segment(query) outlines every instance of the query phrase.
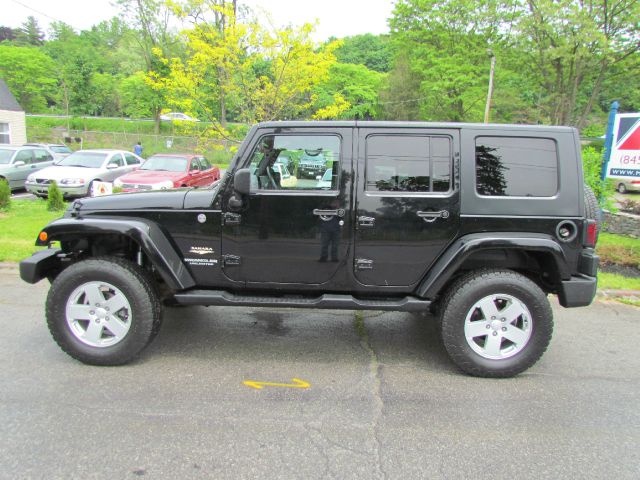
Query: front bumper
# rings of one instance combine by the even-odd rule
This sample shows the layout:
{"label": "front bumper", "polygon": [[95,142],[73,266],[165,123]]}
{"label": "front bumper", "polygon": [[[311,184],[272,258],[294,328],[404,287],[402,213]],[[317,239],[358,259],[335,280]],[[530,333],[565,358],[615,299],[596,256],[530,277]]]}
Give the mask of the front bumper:
{"label": "front bumper", "polygon": [[25,282],[33,284],[48,276],[48,273],[56,269],[60,262],[58,255],[62,250],[58,248],[51,248],[36,252],[30,257],[21,261],[19,265],[20,276]]}
{"label": "front bumper", "polygon": [[[84,197],[88,195],[88,185],[78,186],[73,186],[73,187],[62,185],[58,185],[58,187],[62,193],[65,198],[78,197]],[[42,184],[26,182],[25,185],[27,191],[37,196],[48,195],[49,184]]]}

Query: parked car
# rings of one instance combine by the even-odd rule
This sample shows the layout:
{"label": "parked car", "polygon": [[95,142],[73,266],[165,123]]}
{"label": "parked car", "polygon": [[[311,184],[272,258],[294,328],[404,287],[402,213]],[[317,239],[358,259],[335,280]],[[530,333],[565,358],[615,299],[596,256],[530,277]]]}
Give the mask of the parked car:
{"label": "parked car", "polygon": [[218,167],[211,165],[205,157],[197,155],[185,154],[156,154],[147,159],[140,169],[114,180],[114,187],[120,187],[125,192],[132,192],[142,190],[162,190],[181,187],[189,187],[208,186],[220,178],[220,171]]}
{"label": "parked car", "polygon": [[198,118],[191,117],[183,113],[177,112],[170,112],[160,115],[160,119],[164,121],[171,121],[175,120],[186,121],[199,122]]}
{"label": "parked car", "polygon": [[273,166],[274,171],[280,175],[280,186],[288,188],[295,188],[297,185],[297,178],[291,174],[286,164],[278,162],[275,162]]}
{"label": "parked car", "polygon": [[97,149],[93,150],[81,150],[73,153],[55,164],[36,173],[29,175],[25,184],[28,191],[38,196],[47,197],[50,183],[54,180],[62,192],[65,198],[82,197],[91,194],[93,182],[98,181],[111,182],[117,178],[140,167],[144,160],[133,153],[119,150]]}
{"label": "parked car", "polygon": [[616,186],[617,191],[622,194],[630,192],[640,192],[640,178],[635,179],[627,177],[610,177]]}
{"label": "parked car", "polygon": [[322,176],[325,172],[327,168],[325,156],[321,149],[313,150],[306,149],[304,152],[299,161],[297,174],[298,178],[312,178],[314,179],[318,176]]}
{"label": "parked car", "polygon": [[330,168],[326,170],[324,174],[318,181],[315,188],[322,190],[330,190],[332,187],[332,174],[333,170],[334,169]]}
{"label": "parked car", "polygon": [[18,146],[2,145],[0,148],[0,178],[8,181],[11,190],[21,189],[25,187],[25,181],[29,174],[43,169],[53,164],[54,160],[53,155],[43,148],[38,148],[30,146]]}
{"label": "parked car", "polygon": [[24,146],[33,146],[42,148],[48,151],[54,158],[55,161],[60,160],[74,152],[67,146],[63,144],[58,144],[36,143],[28,143]]}

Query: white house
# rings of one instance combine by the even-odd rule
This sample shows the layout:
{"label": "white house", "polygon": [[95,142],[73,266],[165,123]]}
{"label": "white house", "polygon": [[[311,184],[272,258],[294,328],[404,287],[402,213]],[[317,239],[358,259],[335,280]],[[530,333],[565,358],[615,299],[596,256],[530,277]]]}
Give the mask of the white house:
{"label": "white house", "polygon": [[21,145],[27,142],[26,132],[25,113],[12,94],[4,81],[0,78],[0,144],[8,144]]}

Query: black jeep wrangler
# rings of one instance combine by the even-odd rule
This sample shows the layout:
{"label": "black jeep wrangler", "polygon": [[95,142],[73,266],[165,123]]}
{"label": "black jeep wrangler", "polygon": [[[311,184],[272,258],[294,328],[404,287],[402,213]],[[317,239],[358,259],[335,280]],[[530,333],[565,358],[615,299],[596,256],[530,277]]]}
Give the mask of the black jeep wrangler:
{"label": "black jeep wrangler", "polygon": [[[128,363],[154,338],[161,326],[163,305],[261,306],[369,310],[432,311],[441,324],[443,342],[452,360],[464,371],[476,376],[509,377],[526,370],[540,358],[551,340],[553,321],[547,294],[557,294],[563,307],[588,306],[595,295],[598,257],[593,253],[598,232],[598,205],[591,191],[584,187],[578,132],[567,127],[371,122],[277,122],[255,125],[244,140],[224,177],[209,188],[127,194],[76,200],[65,214],[42,230],[35,245],[50,246],[20,263],[21,277],[31,284],[48,277],[52,284],[46,303],[46,321],[55,340],[71,357],[96,366]],[[327,176],[284,180],[274,166],[279,158],[298,158],[310,151],[326,160]]]}

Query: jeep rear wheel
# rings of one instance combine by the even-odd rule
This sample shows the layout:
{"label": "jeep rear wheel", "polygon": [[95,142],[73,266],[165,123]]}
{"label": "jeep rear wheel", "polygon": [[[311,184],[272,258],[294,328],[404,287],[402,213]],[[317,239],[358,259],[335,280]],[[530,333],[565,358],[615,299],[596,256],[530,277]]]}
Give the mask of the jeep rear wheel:
{"label": "jeep rear wheel", "polygon": [[524,276],[513,271],[483,269],[464,275],[451,286],[442,302],[442,336],[444,345],[452,361],[460,368],[471,375],[483,377],[512,377],[524,371],[536,363],[549,345],[553,328],[553,318],[551,308],[545,294],[535,283]]}
{"label": "jeep rear wheel", "polygon": [[74,358],[88,364],[97,365],[119,365],[131,361],[148,345],[160,328],[162,311],[156,291],[148,276],[136,265],[125,260],[113,258],[85,260],[72,265],[59,274],[53,282],[46,301],[47,321],[51,334],[62,350]]}

